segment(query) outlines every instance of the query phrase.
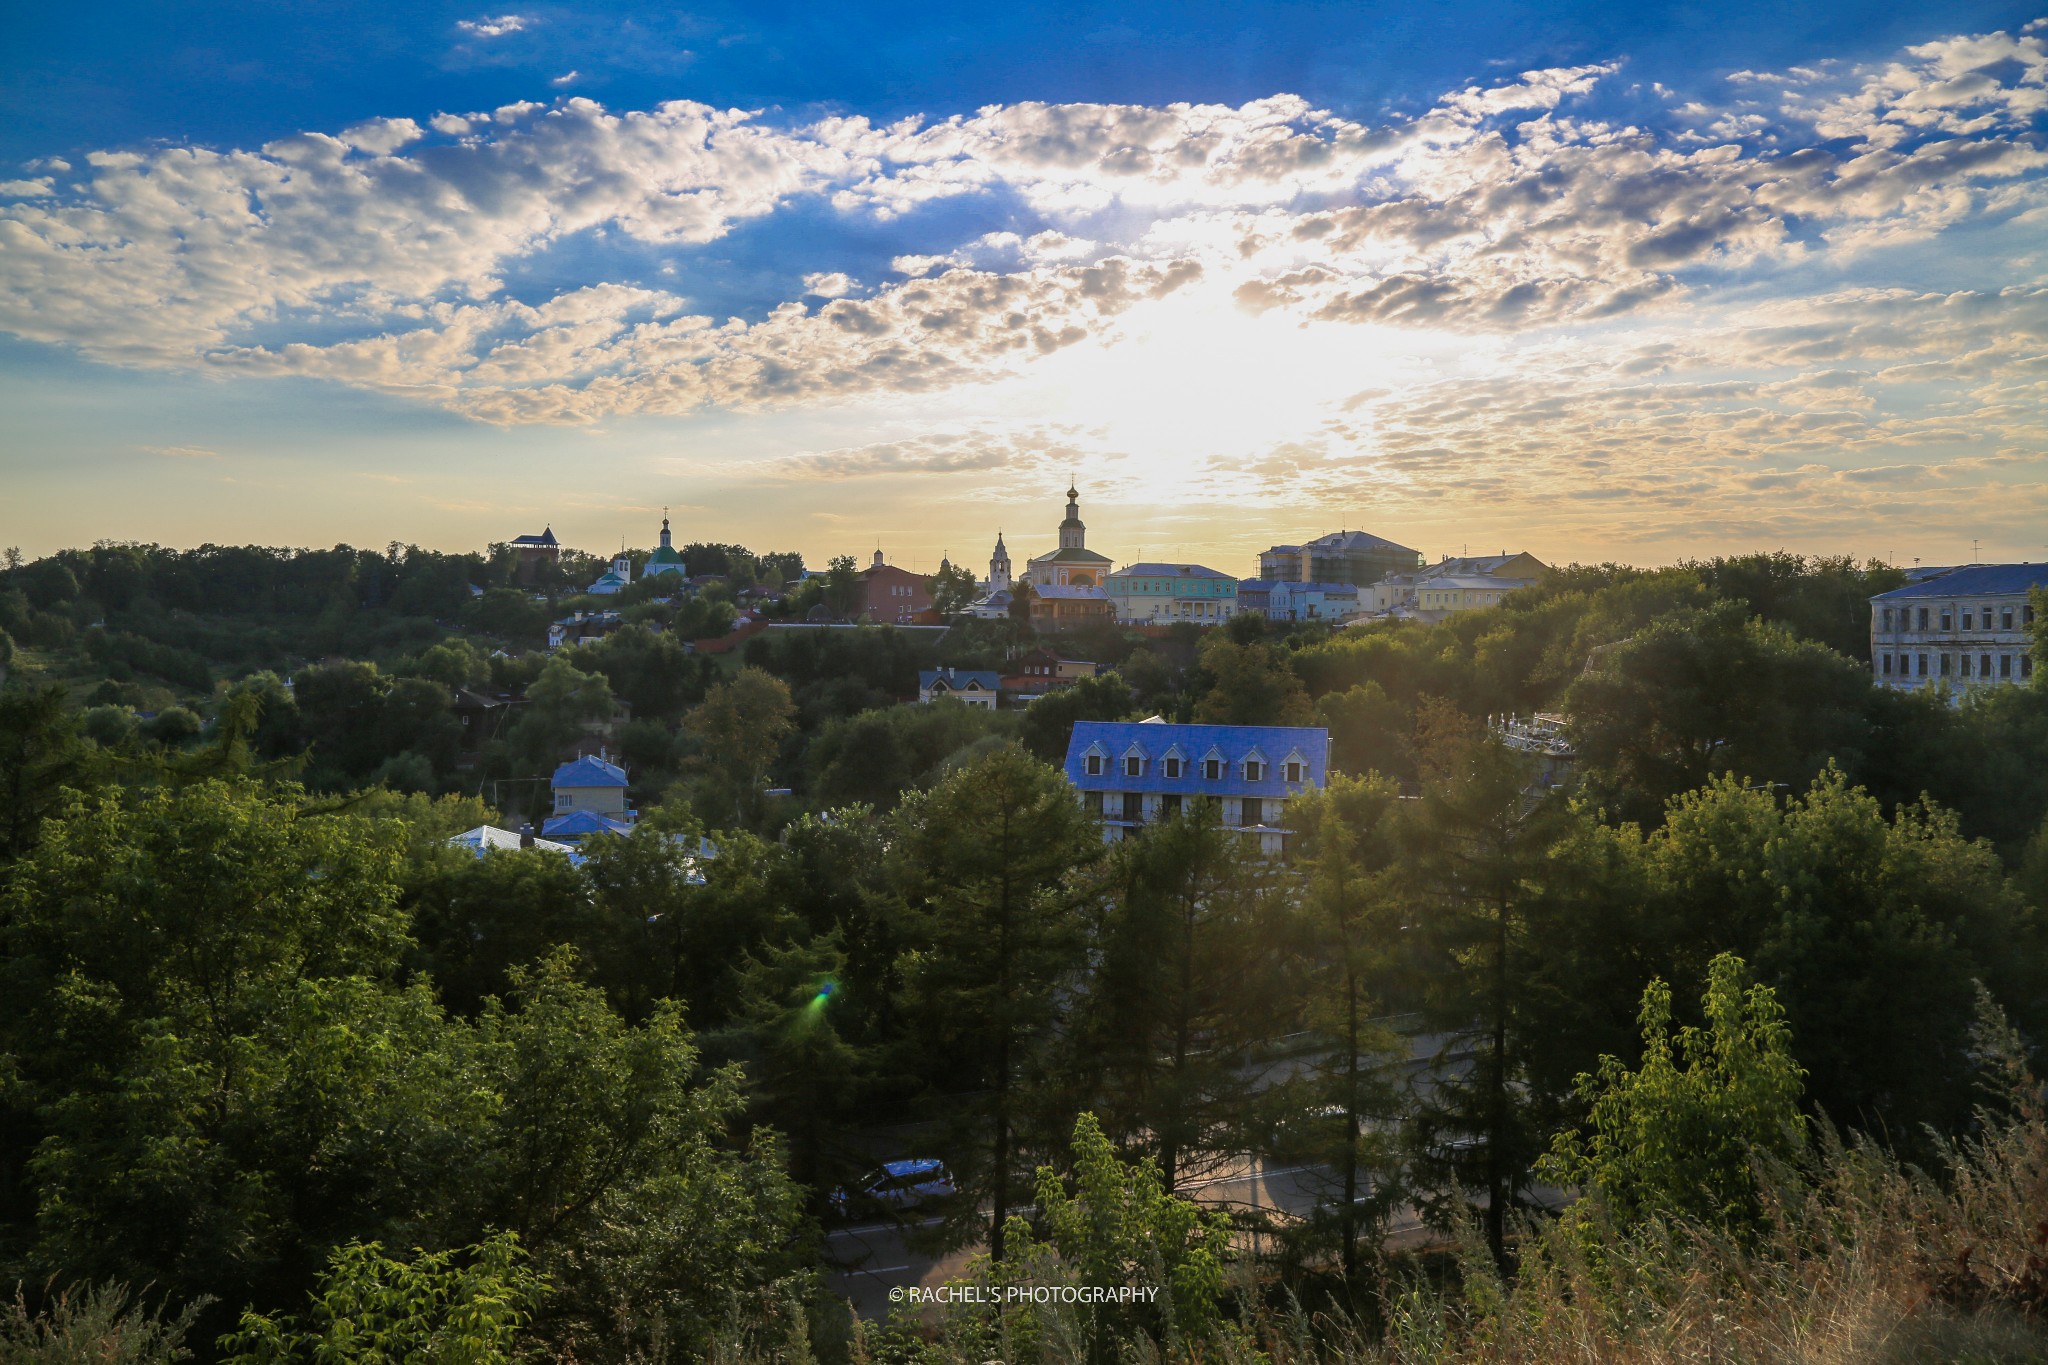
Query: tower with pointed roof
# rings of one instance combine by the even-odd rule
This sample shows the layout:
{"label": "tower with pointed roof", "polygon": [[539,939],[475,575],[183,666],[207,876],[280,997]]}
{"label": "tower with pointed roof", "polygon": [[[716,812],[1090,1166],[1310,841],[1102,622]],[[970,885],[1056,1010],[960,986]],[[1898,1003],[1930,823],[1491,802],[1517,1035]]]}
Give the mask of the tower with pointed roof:
{"label": "tower with pointed roof", "polygon": [[1111,618],[1111,605],[1101,586],[1112,564],[1109,558],[1085,546],[1085,527],[1079,516],[1077,487],[1069,485],[1065,518],[1059,526],[1059,548],[1031,558],[1022,577],[1031,589],[1031,620],[1036,629],[1060,631]]}
{"label": "tower with pointed roof", "polygon": [[989,573],[986,582],[986,591],[993,592],[1006,590],[1010,587],[1012,579],[1012,565],[1000,530],[989,564]]}
{"label": "tower with pointed roof", "polygon": [[658,547],[650,556],[643,572],[643,577],[650,579],[665,574],[671,574],[679,578],[687,578],[686,564],[682,557],[673,547],[669,518],[664,507]]}

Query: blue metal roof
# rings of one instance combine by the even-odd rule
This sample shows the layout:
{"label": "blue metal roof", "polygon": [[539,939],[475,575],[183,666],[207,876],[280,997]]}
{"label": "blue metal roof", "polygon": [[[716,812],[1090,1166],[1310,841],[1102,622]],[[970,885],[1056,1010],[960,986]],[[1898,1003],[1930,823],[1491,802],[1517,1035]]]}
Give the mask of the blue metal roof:
{"label": "blue metal roof", "polygon": [[551,779],[551,787],[558,788],[626,787],[629,783],[624,768],[594,756],[584,755],[557,768]]}
{"label": "blue metal roof", "polygon": [[[1310,787],[1321,788],[1327,783],[1328,730],[1323,728],[1080,721],[1075,724],[1064,765],[1069,782],[1084,791],[1128,791],[1218,796],[1287,797]],[[1307,766],[1303,783],[1287,784],[1282,765],[1296,751]],[[1255,751],[1266,760],[1265,776],[1256,782],[1244,779],[1242,761]],[[1167,779],[1159,761],[1177,746],[1186,763],[1179,778]],[[1202,764],[1213,748],[1225,761],[1222,778],[1212,781],[1202,778]],[[1135,744],[1147,759],[1139,776],[1125,776],[1123,758]],[[1107,757],[1102,774],[1086,774],[1085,755],[1099,744]]]}
{"label": "blue metal roof", "polygon": [[1000,676],[996,671],[978,670],[957,670],[938,669],[921,671],[919,675],[920,689],[931,690],[943,684],[947,690],[965,690],[970,683],[978,684],[983,691],[994,692],[999,689]]}
{"label": "blue metal roof", "polygon": [[2048,587],[2048,564],[2021,563],[2017,564],[1967,566],[1879,595],[1871,600],[1882,602],[1908,598],[1928,598],[2023,594],[2034,587]]}
{"label": "blue metal roof", "polygon": [[632,828],[630,824],[592,811],[582,810],[544,820],[541,833],[545,838],[580,838],[588,835],[604,833],[623,835],[629,834]]}

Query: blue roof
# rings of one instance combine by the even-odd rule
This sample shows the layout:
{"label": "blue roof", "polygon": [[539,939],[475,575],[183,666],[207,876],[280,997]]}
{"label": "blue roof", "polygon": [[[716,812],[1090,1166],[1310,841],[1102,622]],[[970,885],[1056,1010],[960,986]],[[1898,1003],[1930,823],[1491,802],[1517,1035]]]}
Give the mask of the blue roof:
{"label": "blue roof", "polygon": [[949,690],[963,690],[971,683],[976,684],[983,690],[993,692],[999,690],[1000,676],[996,671],[978,670],[938,670],[922,670],[919,675],[920,689],[931,690],[942,685]]}
{"label": "blue roof", "polygon": [[594,756],[585,755],[556,769],[551,779],[551,787],[558,788],[625,787],[629,784],[625,770],[621,767]]}
{"label": "blue roof", "polygon": [[2035,587],[2048,587],[2048,564],[2022,563],[2002,565],[1976,565],[1963,567],[1877,596],[1872,600],[1881,602],[1904,598],[1924,598],[2022,594]]}
{"label": "blue roof", "polygon": [[541,833],[545,838],[579,838],[587,835],[605,833],[623,835],[629,834],[632,828],[631,824],[588,810],[581,810],[544,820]]}
{"label": "blue roof", "polygon": [[[1218,796],[1286,797],[1309,787],[1322,788],[1327,782],[1328,730],[1322,727],[1286,727],[1082,721],[1075,723],[1064,766],[1069,781],[1083,791],[1129,791]],[[1265,776],[1256,782],[1244,779],[1242,761],[1256,750],[1266,760]],[[1282,764],[1296,752],[1307,765],[1303,783],[1286,783]],[[1160,761],[1176,746],[1186,761],[1179,778],[1167,779]],[[1202,778],[1203,762],[1214,749],[1225,761],[1223,776],[1213,781]],[[1122,759],[1135,744],[1147,759],[1139,776],[1126,776]],[[1098,744],[1107,757],[1102,774],[1087,775],[1084,756]]]}
{"label": "blue roof", "polygon": [[1234,576],[1199,565],[1176,564],[1161,562],[1143,562],[1129,565],[1117,570],[1108,577],[1113,580],[1134,577],[1183,577],[1230,578],[1235,581]]}

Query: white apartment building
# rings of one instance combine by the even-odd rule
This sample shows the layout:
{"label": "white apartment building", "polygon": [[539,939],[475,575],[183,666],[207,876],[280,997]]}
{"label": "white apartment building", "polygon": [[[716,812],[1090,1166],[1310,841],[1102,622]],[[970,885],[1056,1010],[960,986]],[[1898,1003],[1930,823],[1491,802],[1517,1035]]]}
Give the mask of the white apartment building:
{"label": "white apartment building", "polygon": [[2032,681],[2031,630],[2036,612],[2027,595],[2034,588],[2048,587],[2048,564],[2025,564],[1973,565],[1953,569],[1872,598],[1871,654],[1874,679],[1882,685],[1907,689],[1933,685],[1957,699],[1971,688]]}

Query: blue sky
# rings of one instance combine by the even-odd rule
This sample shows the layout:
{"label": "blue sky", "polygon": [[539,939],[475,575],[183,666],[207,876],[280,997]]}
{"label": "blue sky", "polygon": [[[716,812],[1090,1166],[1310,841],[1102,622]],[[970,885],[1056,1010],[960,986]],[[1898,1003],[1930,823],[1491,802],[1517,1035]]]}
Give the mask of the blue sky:
{"label": "blue sky", "polygon": [[1093,543],[1119,559],[1189,557],[1244,572],[1264,544],[1360,524],[1432,553],[1499,541],[1557,559],[1657,559],[1777,546],[1908,558],[2047,557],[2047,60],[2036,10],[1995,5],[1608,5],[568,6],[14,6],[0,26],[0,539],[36,552],[99,538],[471,546],[550,523],[573,544],[646,543],[663,505],[685,534],[827,555],[883,545],[899,563],[982,558],[999,525],[1026,552],[1050,537],[1066,478],[1081,480]]}

